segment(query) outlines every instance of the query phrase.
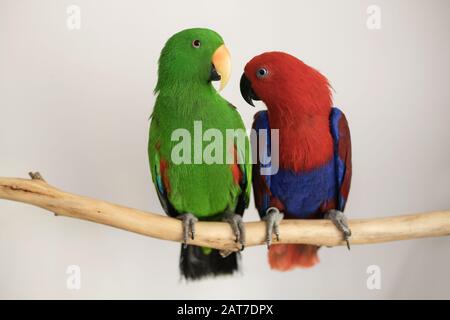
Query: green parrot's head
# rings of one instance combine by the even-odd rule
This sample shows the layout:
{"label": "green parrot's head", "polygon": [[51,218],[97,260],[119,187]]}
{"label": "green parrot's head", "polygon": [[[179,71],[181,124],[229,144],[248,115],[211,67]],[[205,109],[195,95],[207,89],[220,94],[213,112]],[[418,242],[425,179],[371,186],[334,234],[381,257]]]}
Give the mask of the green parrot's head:
{"label": "green parrot's head", "polygon": [[159,60],[158,82],[154,92],[158,92],[166,88],[171,88],[175,86],[187,87],[190,84],[195,87],[200,86],[211,86],[211,81],[220,81],[220,90],[225,87],[229,79],[231,71],[231,62],[230,55],[221,36],[217,33],[209,29],[198,28],[184,30],[173,35],[166,43],[161,53]]}

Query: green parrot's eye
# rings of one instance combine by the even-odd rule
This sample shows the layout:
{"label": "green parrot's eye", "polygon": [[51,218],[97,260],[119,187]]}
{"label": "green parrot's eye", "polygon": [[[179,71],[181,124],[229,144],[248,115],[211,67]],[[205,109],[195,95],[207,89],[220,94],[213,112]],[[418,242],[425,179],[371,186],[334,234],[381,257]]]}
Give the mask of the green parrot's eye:
{"label": "green parrot's eye", "polygon": [[256,76],[261,79],[262,78],[263,78],[267,77],[269,73],[267,69],[265,68],[259,68],[256,73]]}
{"label": "green parrot's eye", "polygon": [[196,39],[198,40],[194,40],[192,43],[192,46],[195,48],[200,48],[201,44],[200,40]]}

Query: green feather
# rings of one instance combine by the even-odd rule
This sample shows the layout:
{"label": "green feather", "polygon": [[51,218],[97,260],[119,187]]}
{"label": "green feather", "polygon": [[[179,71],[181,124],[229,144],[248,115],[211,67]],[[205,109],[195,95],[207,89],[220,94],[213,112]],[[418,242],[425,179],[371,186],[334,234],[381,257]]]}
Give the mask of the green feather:
{"label": "green feather", "polygon": [[201,247],[202,251],[204,255],[209,255],[212,251],[212,249],[207,247]]}

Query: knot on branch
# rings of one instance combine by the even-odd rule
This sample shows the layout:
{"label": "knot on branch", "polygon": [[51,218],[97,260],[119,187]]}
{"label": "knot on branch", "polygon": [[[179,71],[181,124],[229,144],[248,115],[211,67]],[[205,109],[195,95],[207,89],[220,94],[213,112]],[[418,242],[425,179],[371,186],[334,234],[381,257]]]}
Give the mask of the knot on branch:
{"label": "knot on branch", "polygon": [[29,176],[30,176],[32,180],[38,180],[42,181],[46,182],[45,181],[42,176],[39,172],[29,172]]}

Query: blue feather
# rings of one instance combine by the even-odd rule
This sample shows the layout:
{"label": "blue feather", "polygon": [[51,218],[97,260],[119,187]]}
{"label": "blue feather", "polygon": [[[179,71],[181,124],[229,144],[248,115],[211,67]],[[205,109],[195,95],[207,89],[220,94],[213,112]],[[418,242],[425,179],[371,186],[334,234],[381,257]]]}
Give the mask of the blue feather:
{"label": "blue feather", "polygon": [[[345,165],[344,160],[340,158],[338,153],[339,139],[339,122],[342,116],[342,111],[335,107],[333,107],[330,116],[330,128],[334,143],[334,151],[335,167],[337,183],[339,187],[342,185],[345,173]],[[345,200],[341,193],[338,191],[337,202],[337,209],[342,211],[345,205]]]}

